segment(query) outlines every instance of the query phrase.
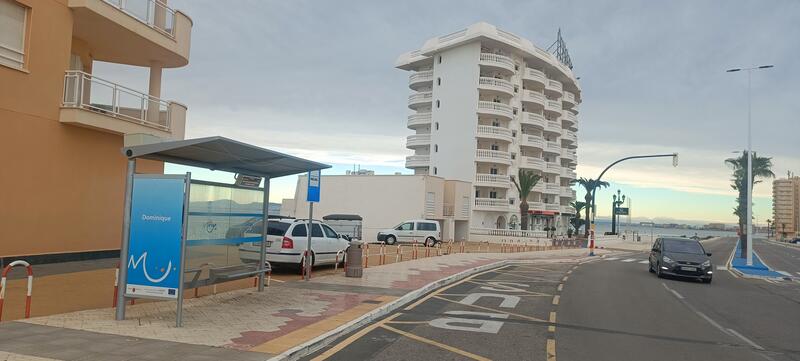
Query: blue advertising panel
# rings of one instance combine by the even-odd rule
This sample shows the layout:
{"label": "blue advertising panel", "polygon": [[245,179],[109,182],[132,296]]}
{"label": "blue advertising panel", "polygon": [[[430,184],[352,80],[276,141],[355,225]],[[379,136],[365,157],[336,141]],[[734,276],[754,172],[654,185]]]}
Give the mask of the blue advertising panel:
{"label": "blue advertising panel", "polygon": [[320,202],[320,192],[321,172],[319,169],[314,171],[308,171],[308,183],[307,202]]}
{"label": "blue advertising panel", "polygon": [[129,256],[127,267],[126,297],[141,297],[177,299],[180,287],[182,269],[182,240],[186,177],[137,175],[134,178],[131,205]]}

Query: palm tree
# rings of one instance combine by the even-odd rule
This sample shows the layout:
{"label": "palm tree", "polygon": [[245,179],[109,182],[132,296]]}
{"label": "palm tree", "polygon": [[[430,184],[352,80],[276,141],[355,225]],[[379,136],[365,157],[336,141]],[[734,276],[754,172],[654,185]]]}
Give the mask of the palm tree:
{"label": "palm tree", "polygon": [[601,188],[608,187],[610,183],[603,181],[599,181],[589,178],[589,179],[582,177],[580,179],[574,180],[570,184],[578,184],[582,186],[586,190],[585,199],[586,208],[585,215],[585,225],[584,237],[587,238],[589,237],[590,212],[594,207],[592,203],[592,194],[595,188]]}
{"label": "palm tree", "polygon": [[[746,208],[747,206],[747,157],[748,153],[745,149],[739,157],[726,159],[725,163],[733,169],[731,188],[738,191],[737,204],[734,209],[734,213],[738,218],[740,233],[740,241],[742,249],[745,249],[747,236],[745,226],[747,222]],[[771,170],[772,166],[771,157],[759,157],[753,151],[751,181],[754,186],[762,181],[757,178],[774,178],[775,174]]]}
{"label": "palm tree", "polygon": [[[520,204],[520,210],[521,226],[522,230],[528,230],[528,214],[529,206],[527,200],[529,194],[541,178],[541,176],[536,174],[529,170],[519,169],[518,177],[510,177],[516,187],[519,194]],[[518,182],[516,178],[520,180]]]}
{"label": "palm tree", "polygon": [[579,231],[580,227],[584,224],[584,220],[581,217],[581,212],[587,204],[581,201],[575,201],[570,204],[575,210],[575,215],[570,219],[570,223],[574,229],[576,235]]}

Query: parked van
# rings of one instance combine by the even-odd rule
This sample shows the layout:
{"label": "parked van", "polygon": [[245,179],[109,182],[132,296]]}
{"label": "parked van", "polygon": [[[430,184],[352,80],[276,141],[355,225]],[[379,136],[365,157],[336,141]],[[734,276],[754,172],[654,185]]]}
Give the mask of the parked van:
{"label": "parked van", "polygon": [[392,245],[398,242],[410,243],[416,241],[421,242],[428,247],[433,247],[436,243],[441,242],[441,230],[438,222],[431,220],[409,220],[398,225],[393,228],[380,231],[377,235],[378,242],[384,242],[388,245]]}

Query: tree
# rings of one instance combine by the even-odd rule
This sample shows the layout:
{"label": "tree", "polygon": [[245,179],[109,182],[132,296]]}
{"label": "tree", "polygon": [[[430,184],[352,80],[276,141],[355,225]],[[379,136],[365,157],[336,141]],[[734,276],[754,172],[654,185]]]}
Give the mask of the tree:
{"label": "tree", "polygon": [[574,180],[570,184],[578,184],[582,186],[586,191],[585,198],[586,209],[585,214],[585,226],[584,237],[587,238],[589,237],[590,212],[594,207],[592,203],[592,194],[595,188],[601,188],[608,187],[610,183],[603,181],[599,181],[589,178],[589,179],[582,177],[580,179]]}
{"label": "tree", "polygon": [[573,228],[574,228],[575,234],[578,234],[581,226],[585,224],[585,221],[581,217],[581,212],[584,208],[586,206],[586,202],[579,201],[575,201],[570,204],[575,210],[575,214],[569,221]]}
{"label": "tree", "polygon": [[529,205],[527,201],[527,197],[541,178],[541,176],[536,174],[529,170],[519,169],[518,177],[510,177],[516,187],[519,194],[520,204],[521,230],[527,230],[529,217],[528,216]]}
{"label": "tree", "polygon": [[[738,217],[738,221],[740,232],[740,241],[742,249],[746,249],[747,229],[746,231],[747,215],[747,157],[748,153],[745,149],[739,157],[726,159],[724,162],[732,168],[732,182],[731,187],[738,192],[737,202],[733,213]],[[756,152],[753,152],[752,163],[752,170],[751,179],[753,186],[761,182],[760,178],[774,178],[775,176],[771,169],[772,169],[771,157],[759,157]]]}

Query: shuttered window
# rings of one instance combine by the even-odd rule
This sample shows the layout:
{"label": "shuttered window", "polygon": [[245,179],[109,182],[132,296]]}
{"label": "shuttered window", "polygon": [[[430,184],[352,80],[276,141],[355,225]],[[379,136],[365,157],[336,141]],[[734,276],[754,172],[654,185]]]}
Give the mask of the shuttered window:
{"label": "shuttered window", "polygon": [[27,8],[22,6],[15,1],[11,0],[0,0],[0,64],[20,69],[24,67],[24,45],[27,12]]}

